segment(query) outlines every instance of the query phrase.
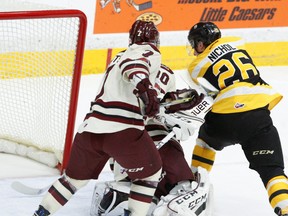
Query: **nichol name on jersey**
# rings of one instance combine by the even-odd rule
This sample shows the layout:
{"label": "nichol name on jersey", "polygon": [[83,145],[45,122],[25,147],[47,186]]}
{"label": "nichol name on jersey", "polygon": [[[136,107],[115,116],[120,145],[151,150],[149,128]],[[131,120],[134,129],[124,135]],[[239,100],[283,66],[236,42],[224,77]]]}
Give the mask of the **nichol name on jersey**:
{"label": "nichol name on jersey", "polygon": [[236,50],[236,48],[231,46],[232,45],[227,44],[223,44],[221,45],[220,45],[213,50],[210,54],[209,56],[208,54],[208,59],[212,62],[216,61],[218,58],[222,56],[231,51]]}

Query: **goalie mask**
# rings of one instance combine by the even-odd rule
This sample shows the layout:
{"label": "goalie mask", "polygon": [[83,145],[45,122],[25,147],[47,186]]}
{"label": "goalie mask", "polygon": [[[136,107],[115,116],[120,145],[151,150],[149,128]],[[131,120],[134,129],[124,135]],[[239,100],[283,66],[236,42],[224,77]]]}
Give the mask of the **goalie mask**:
{"label": "goalie mask", "polygon": [[220,38],[221,38],[221,33],[220,29],[213,23],[211,22],[200,22],[196,24],[190,29],[188,36],[188,40],[192,47],[193,48],[195,48],[198,42],[200,41],[204,42],[203,43],[206,47],[208,46],[216,40]]}
{"label": "goalie mask", "polygon": [[135,21],[131,28],[129,32],[129,45],[140,42],[146,42],[153,43],[154,45],[158,47],[160,43],[159,36],[159,32],[153,22],[148,22],[140,20],[136,20],[138,21]]}

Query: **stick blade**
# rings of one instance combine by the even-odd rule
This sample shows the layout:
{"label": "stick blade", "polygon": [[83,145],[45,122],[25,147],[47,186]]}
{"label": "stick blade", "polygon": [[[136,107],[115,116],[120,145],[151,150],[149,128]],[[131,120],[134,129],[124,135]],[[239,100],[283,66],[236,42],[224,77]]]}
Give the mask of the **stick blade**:
{"label": "stick blade", "polygon": [[26,195],[39,195],[41,194],[49,188],[34,188],[27,186],[20,182],[16,181],[13,181],[11,185],[12,189],[13,189],[18,192]]}

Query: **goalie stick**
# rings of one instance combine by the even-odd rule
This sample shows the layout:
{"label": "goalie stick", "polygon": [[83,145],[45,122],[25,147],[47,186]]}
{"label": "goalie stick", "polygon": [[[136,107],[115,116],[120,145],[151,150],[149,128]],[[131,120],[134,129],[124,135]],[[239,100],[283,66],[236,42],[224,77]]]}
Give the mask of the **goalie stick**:
{"label": "goalie stick", "polygon": [[217,96],[217,95],[219,92],[219,90],[217,89],[210,83],[204,78],[202,77],[198,77],[197,80],[202,87],[204,88],[207,93],[207,95],[212,97]]}
{"label": "goalie stick", "polygon": [[187,86],[191,89],[196,89],[198,93],[199,92],[203,93],[205,92],[207,96],[214,97],[216,97],[219,92],[219,90],[217,89],[209,83],[206,79],[202,77],[198,77],[197,80],[199,84],[197,84],[193,81],[192,80],[190,74],[188,72],[180,74],[180,77],[183,82],[187,84]]}
{"label": "goalie stick", "polygon": [[172,131],[164,137],[156,146],[156,147],[158,150],[164,145],[175,135],[174,131]]}

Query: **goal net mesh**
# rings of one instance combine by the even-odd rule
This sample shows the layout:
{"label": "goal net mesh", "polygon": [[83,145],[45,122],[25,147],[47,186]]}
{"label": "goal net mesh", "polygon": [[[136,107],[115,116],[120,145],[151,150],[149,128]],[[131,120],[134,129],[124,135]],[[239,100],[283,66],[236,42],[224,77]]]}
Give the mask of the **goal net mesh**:
{"label": "goal net mesh", "polygon": [[67,16],[59,11],[59,13],[54,11],[50,16],[48,11],[38,11],[36,16],[24,15],[20,12],[14,13],[0,12],[0,116],[0,151],[26,156],[39,161],[53,167],[62,162],[68,123],[70,104],[76,102],[71,101],[71,93],[74,81],[81,78],[75,75],[75,64],[83,59],[77,57],[78,41],[80,21],[79,17]]}

